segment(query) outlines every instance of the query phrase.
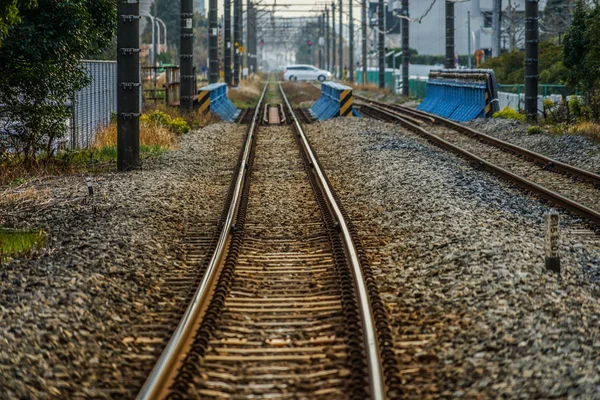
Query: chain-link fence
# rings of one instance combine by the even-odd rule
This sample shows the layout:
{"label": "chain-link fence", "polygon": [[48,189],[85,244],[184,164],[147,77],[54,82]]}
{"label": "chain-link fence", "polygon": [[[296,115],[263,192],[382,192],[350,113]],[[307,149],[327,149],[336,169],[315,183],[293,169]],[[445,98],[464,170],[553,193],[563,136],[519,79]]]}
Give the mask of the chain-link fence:
{"label": "chain-link fence", "polygon": [[69,146],[73,149],[87,148],[94,144],[96,133],[101,129],[110,123],[111,115],[117,112],[117,63],[114,61],[82,61],[83,66],[88,72],[92,81],[87,87],[76,93],[73,100],[72,109],[73,111],[70,123],[70,131]]}

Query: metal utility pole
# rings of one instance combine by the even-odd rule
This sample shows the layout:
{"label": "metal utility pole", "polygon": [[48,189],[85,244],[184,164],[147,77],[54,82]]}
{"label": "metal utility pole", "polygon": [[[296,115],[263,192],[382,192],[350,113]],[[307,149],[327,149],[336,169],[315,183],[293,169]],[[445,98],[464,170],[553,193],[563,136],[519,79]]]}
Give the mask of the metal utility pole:
{"label": "metal utility pole", "polygon": [[339,39],[338,37],[339,43],[338,49],[339,55],[339,79],[343,78],[344,59],[343,56],[343,5],[342,0],[338,0],[339,8],[338,12],[339,16]]}
{"label": "metal utility pole", "polygon": [[234,43],[234,59],[233,82],[234,86],[239,86],[240,76],[240,57],[239,46],[241,46],[241,40],[242,4],[241,0],[234,0],[233,18],[234,30],[233,29]]}
{"label": "metal utility pole", "polygon": [[526,0],[525,7],[525,59],[524,63],[525,67],[525,106],[526,114],[529,120],[533,120],[537,119],[538,78],[538,53],[539,31],[538,21],[539,19],[539,7],[538,0]]}
{"label": "metal utility pole", "polygon": [[224,0],[224,28],[223,26],[224,34],[224,49],[223,47],[224,61],[223,65],[224,73],[224,79],[228,86],[232,85],[231,57],[232,46],[231,37],[231,0]]}
{"label": "metal utility pole", "polygon": [[218,44],[218,0],[209,0],[208,24],[209,30],[209,83],[214,83],[218,82],[219,76]]}
{"label": "metal utility pole", "polygon": [[361,19],[362,53],[362,78],[363,84],[367,84],[367,0],[362,0],[361,9]]}
{"label": "metal utility pole", "polygon": [[409,34],[409,4],[408,0],[402,0],[402,13],[404,18],[401,19],[402,39],[402,95],[408,97],[409,95],[409,65],[410,61]]}
{"label": "metal utility pole", "polygon": [[118,14],[117,33],[117,79],[118,83],[117,114],[118,118],[117,151],[117,165],[119,171],[127,171],[137,168],[139,164],[139,128],[141,81],[140,83],[139,38],[139,3],[118,2],[117,9]]}
{"label": "metal utility pole", "polygon": [[180,41],[180,110],[184,113],[193,110],[193,100],[195,88],[194,84],[193,55],[193,41],[194,37],[193,20],[193,0],[181,0],[181,18]]}
{"label": "metal utility pole", "polygon": [[349,60],[348,79],[350,82],[354,82],[354,31],[353,8],[353,0],[350,0],[349,3]]}
{"label": "metal utility pole", "polygon": [[327,70],[331,70],[330,54],[330,41],[329,14],[329,8],[326,8],[325,13],[325,31],[326,39],[325,37],[326,45],[326,68]]}
{"label": "metal utility pole", "polygon": [[492,26],[492,57],[497,57],[500,55],[501,37],[501,27],[500,23],[501,7],[502,0],[494,0],[493,5],[493,10],[492,19],[493,17]]}
{"label": "metal utility pole", "polygon": [[334,76],[336,76],[336,38],[335,19],[335,7],[336,9],[335,3],[332,2],[332,71],[331,71]]}
{"label": "metal utility pole", "polygon": [[385,88],[385,71],[386,67],[385,58],[385,52],[384,11],[384,0],[378,0],[378,21],[377,25],[378,35],[378,51],[379,73],[379,88]]}
{"label": "metal utility pole", "polygon": [[455,30],[454,25],[455,21],[454,6],[454,2],[446,0],[446,59],[445,68],[450,69],[454,69],[455,67],[454,61],[455,45]]}

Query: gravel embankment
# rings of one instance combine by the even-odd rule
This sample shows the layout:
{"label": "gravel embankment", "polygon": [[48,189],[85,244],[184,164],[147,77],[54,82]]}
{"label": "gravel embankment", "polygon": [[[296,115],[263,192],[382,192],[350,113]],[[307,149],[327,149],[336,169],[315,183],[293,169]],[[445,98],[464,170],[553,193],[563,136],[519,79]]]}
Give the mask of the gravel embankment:
{"label": "gravel embankment", "polygon": [[307,132],[337,192],[361,233],[392,321],[398,358],[405,391],[403,398],[600,398],[600,392],[600,269],[600,239],[574,217],[563,213],[561,254],[563,269],[560,277],[544,270],[544,215],[550,208],[491,175],[471,168],[467,162],[430,145],[400,127],[367,119],[340,119],[307,126]]}
{"label": "gravel embankment", "polygon": [[554,159],[586,169],[595,173],[600,174],[600,144],[595,142],[584,136],[568,135],[554,135],[547,133],[528,135],[527,128],[529,125],[516,121],[500,119],[476,119],[465,124],[465,125],[503,140],[545,155]]}
{"label": "gravel embankment", "polygon": [[[123,174],[105,173],[93,177],[95,195],[92,205],[88,199],[85,176],[68,176],[33,181],[17,189],[5,191],[0,203],[1,219],[6,226],[25,228],[41,227],[49,234],[48,246],[27,258],[20,258],[0,267],[0,395],[4,399],[24,399],[109,397],[132,398],[143,381],[133,373],[152,369],[153,360],[136,359],[126,338],[135,331],[134,326],[148,324],[146,313],[170,313],[176,305],[162,277],[172,271],[186,268],[183,237],[187,231],[211,230],[220,215],[246,127],[219,123],[183,137],[178,149],[144,163],[143,170]],[[153,338],[149,337],[146,346],[158,346]]]}

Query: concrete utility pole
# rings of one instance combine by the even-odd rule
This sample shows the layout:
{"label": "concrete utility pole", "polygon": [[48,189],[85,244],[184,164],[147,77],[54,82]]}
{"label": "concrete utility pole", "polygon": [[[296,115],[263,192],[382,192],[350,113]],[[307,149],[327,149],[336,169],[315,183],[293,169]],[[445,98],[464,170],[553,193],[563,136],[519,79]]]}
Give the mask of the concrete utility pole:
{"label": "concrete utility pole", "polygon": [[527,117],[530,121],[537,119],[538,78],[538,54],[539,32],[539,7],[538,0],[526,0],[525,7],[525,58],[524,62],[525,68],[525,108]]}
{"label": "concrete utility pole", "polygon": [[209,83],[214,83],[218,82],[219,76],[218,43],[218,0],[209,0],[208,24],[209,30]]}
{"label": "concrete utility pole", "polygon": [[408,97],[409,95],[409,65],[410,61],[409,34],[409,4],[408,0],[402,0],[402,13],[404,18],[401,19],[402,38],[402,95]]}
{"label": "concrete utility pole", "polygon": [[385,71],[386,67],[385,58],[385,50],[384,13],[384,0],[378,0],[378,21],[377,25],[378,35],[378,51],[379,73],[379,88],[385,88]]}
{"label": "concrete utility pole", "polygon": [[501,26],[500,21],[502,0],[494,0],[493,5],[493,11],[492,18],[493,16],[492,31],[492,57],[497,57],[500,55],[501,41]]}
{"label": "concrete utility pole", "polygon": [[339,56],[339,71],[338,76],[340,79],[343,78],[344,59],[343,56],[343,5],[342,0],[338,0],[339,8],[338,12],[339,16],[339,44],[338,48]]}
{"label": "concrete utility pole", "polygon": [[239,86],[240,76],[240,55],[239,48],[241,45],[241,41],[242,33],[241,35],[242,11],[242,4],[241,0],[234,0],[233,18],[234,30],[233,28],[234,50],[234,61],[233,78],[233,82],[234,86]]}
{"label": "concrete utility pole", "polygon": [[325,13],[325,31],[326,39],[325,37],[326,47],[326,61],[325,59],[326,66],[326,70],[331,70],[330,53],[330,38],[329,17],[329,8],[326,8]]}
{"label": "concrete utility pole", "polygon": [[332,2],[332,71],[331,71],[335,78],[336,74],[336,39],[335,18],[335,7],[336,9],[335,3]]}
{"label": "concrete utility pole", "polygon": [[454,7],[454,3],[448,0],[446,0],[446,57],[445,68],[450,69],[454,69],[455,67],[454,61],[455,45],[455,31],[454,24],[455,20]]}
{"label": "concrete utility pole", "polygon": [[117,92],[117,115],[118,119],[117,148],[117,165],[119,171],[127,171],[137,168],[139,164],[139,127],[141,86],[140,75],[139,47],[140,43],[139,26],[140,17],[139,3],[117,2],[118,17],[117,26],[117,79],[118,83]]}
{"label": "concrete utility pole", "polygon": [[180,110],[184,113],[191,111],[193,108],[193,100],[195,88],[194,85],[193,54],[194,25],[193,22],[193,0],[181,0],[181,18],[180,41]]}
{"label": "concrete utility pole", "polygon": [[321,45],[320,38],[323,37],[324,33],[323,22],[323,17],[322,15],[318,17],[319,19],[319,25],[318,23],[319,29],[319,38],[317,42],[318,46],[318,64],[320,69],[323,69],[323,50]]}
{"label": "concrete utility pole", "polygon": [[468,48],[468,69],[472,69],[472,60],[471,33],[471,12],[469,11],[467,12],[468,18],[467,24]]}
{"label": "concrete utility pole", "polygon": [[362,54],[362,78],[363,84],[367,84],[367,51],[367,0],[362,0],[361,7],[361,20]]}
{"label": "concrete utility pole", "polygon": [[353,0],[350,0],[349,3],[349,60],[348,79],[350,82],[354,82],[354,31],[353,8]]}
{"label": "concrete utility pole", "polygon": [[223,66],[224,72],[224,78],[227,85],[231,87],[232,83],[231,58],[232,47],[231,36],[231,0],[224,0],[224,28],[223,26],[224,36],[223,50],[224,58]]}

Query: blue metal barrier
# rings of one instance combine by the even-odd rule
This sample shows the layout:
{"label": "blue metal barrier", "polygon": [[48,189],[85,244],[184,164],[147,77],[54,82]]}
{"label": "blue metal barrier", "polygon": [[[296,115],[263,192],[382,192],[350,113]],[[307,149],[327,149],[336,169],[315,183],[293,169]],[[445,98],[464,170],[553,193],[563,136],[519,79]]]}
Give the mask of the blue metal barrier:
{"label": "blue metal barrier", "polygon": [[454,121],[463,122],[482,117],[491,117],[493,113],[499,110],[497,99],[497,85],[495,75],[492,70],[435,70],[430,72],[429,80],[427,84],[427,96],[417,108],[422,111],[429,112]]}
{"label": "blue metal barrier", "polygon": [[200,112],[206,112],[211,111],[225,121],[234,122],[240,114],[240,110],[236,108],[227,96],[227,84],[223,83],[216,83],[200,88],[198,92],[198,103]]}
{"label": "blue metal barrier", "polygon": [[323,82],[321,85],[321,95],[317,101],[312,106],[309,111],[314,118],[318,120],[325,120],[341,116],[345,117],[350,116],[355,116],[360,117],[360,115],[353,107],[352,88],[332,82]]}

